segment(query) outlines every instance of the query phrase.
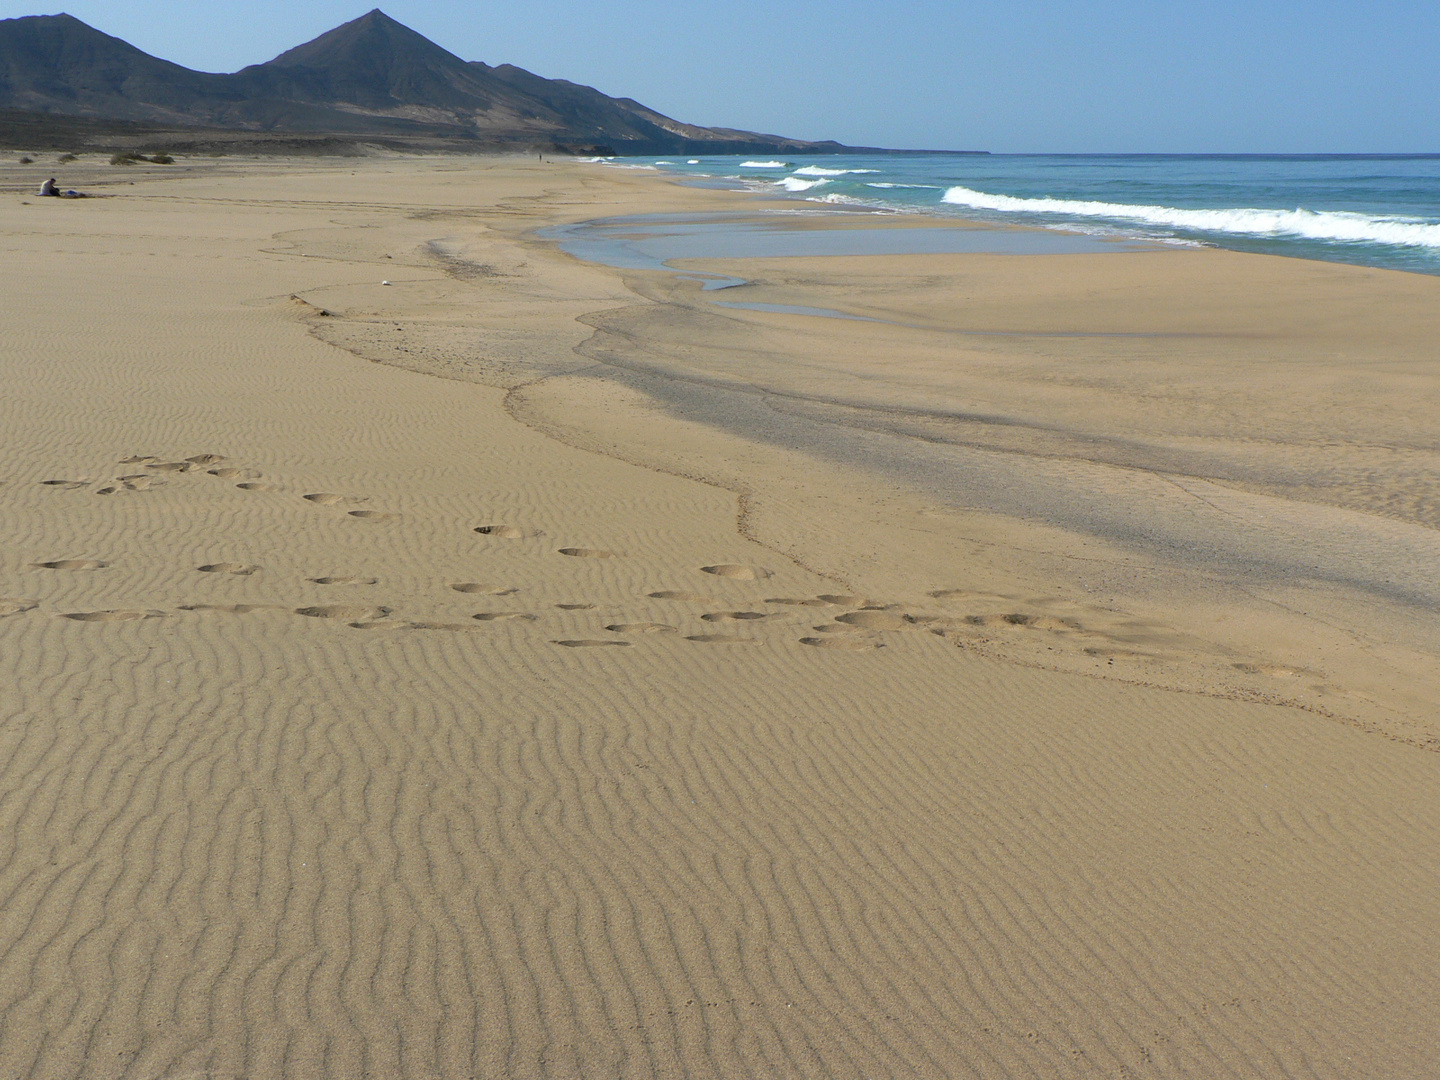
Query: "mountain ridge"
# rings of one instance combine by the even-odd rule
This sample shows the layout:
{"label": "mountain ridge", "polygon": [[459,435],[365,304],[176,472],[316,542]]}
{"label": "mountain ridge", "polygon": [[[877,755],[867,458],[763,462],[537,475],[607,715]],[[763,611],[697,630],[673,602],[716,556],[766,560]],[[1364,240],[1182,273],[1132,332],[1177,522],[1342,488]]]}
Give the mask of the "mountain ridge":
{"label": "mountain ridge", "polygon": [[849,149],[844,145],[683,123],[628,98],[613,98],[592,87],[537,75],[511,64],[495,66],[461,58],[376,9],[272,58],[230,74],[199,72],[150,55],[67,14],[0,20],[0,109],[102,121],[290,135],[416,136],[495,146],[544,146],[629,153],[827,153]]}

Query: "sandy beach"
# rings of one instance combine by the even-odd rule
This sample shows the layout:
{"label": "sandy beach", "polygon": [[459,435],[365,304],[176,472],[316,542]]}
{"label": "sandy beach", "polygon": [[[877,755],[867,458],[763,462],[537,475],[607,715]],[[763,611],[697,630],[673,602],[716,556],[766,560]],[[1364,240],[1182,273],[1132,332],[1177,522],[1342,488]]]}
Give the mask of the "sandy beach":
{"label": "sandy beach", "polygon": [[[622,215],[727,213],[766,225],[797,209],[581,161],[382,157],[195,161],[120,169],[82,158],[64,180],[94,198],[36,199],[29,168],[1,166],[0,505],[0,1078],[590,1078],[1433,1077],[1440,1054],[1440,623],[1440,277],[1202,249],[685,259],[676,270],[736,276],[748,284],[716,292],[683,272],[616,268],[567,255],[541,228]],[[817,207],[790,229],[917,228],[921,221]]]}

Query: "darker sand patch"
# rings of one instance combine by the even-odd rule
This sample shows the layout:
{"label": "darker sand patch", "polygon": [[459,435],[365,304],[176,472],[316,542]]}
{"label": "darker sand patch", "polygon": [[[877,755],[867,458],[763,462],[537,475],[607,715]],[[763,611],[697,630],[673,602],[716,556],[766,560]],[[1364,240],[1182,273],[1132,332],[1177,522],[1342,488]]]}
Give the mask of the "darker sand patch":
{"label": "darker sand patch", "polygon": [[108,610],[62,613],[61,617],[69,620],[81,622],[121,622],[163,617],[164,612],[139,610],[125,610]]}
{"label": "darker sand patch", "polygon": [[306,617],[350,621],[370,621],[382,619],[389,615],[393,609],[381,606],[353,605],[314,605],[295,609],[295,613]]}
{"label": "darker sand patch", "polygon": [[839,651],[857,652],[862,651],[870,651],[884,647],[883,643],[866,638],[851,636],[844,637],[804,637],[800,639],[801,643],[809,646]]}

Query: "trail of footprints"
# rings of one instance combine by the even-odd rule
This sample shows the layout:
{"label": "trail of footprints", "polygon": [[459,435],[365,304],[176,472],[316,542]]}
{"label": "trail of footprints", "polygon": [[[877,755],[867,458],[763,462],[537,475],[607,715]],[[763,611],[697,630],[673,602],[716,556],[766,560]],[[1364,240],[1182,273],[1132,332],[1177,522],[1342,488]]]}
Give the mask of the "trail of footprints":
{"label": "trail of footprints", "polygon": [[[866,650],[883,647],[877,632],[917,627],[918,623],[859,597],[836,595],[800,598],[779,597],[763,600],[766,610],[727,609],[721,599],[690,590],[656,590],[646,597],[683,606],[675,623],[620,619],[596,627],[603,636],[554,639],[552,643],[569,648],[628,648],[639,639],[675,638],[708,645],[757,645],[763,639],[739,631],[778,620],[792,622],[795,615],[814,615],[805,609],[853,608],[799,640],[818,647]],[[530,611],[495,609],[476,612],[464,623],[395,619],[393,607],[363,603],[315,604],[292,608],[266,603],[183,604],[178,612],[238,615],[282,611],[362,629],[463,631],[483,629],[487,624],[521,624],[539,622],[541,617]],[[89,490],[98,495],[145,492],[159,488],[178,475],[202,472],[247,492],[278,492],[280,486],[266,481],[258,470],[229,463],[223,455],[206,452],[175,461],[152,455],[134,455],[119,463],[130,470],[107,479],[51,479],[42,485],[67,491]],[[337,510],[360,522],[382,523],[402,520],[399,514],[366,506],[367,499],[338,492],[305,492],[300,498],[317,507]],[[696,568],[699,573],[731,582],[762,582],[773,575],[766,568],[721,562]],[[116,622],[160,618],[172,613],[150,610],[100,610],[58,613],[64,618],[80,622]],[[543,537],[542,531],[509,523],[476,525],[472,532],[495,542]],[[514,586],[476,581],[449,583],[455,593],[500,599],[518,594]],[[33,568],[72,572],[106,570],[111,564],[95,558],[62,558],[33,563]],[[260,565],[221,561],[195,567],[197,573],[250,577],[262,572]],[[320,586],[375,586],[381,582],[376,577],[357,574],[324,574],[305,579]],[[624,557],[613,550],[567,545],[554,549],[557,555],[577,559],[606,560]],[[0,618],[37,609],[38,601],[0,598]],[[559,611],[569,613],[597,611],[596,603],[578,600],[553,605]],[[697,632],[682,635],[680,622],[696,606],[714,610],[699,611]]]}
{"label": "trail of footprints", "polygon": [[[627,648],[640,641],[673,639],[714,646],[754,646],[765,642],[756,632],[776,623],[793,632],[797,622],[810,624],[797,640],[817,649],[857,652],[884,648],[892,634],[918,630],[971,641],[1016,634],[1045,635],[1047,640],[1067,639],[1095,658],[1144,657],[1146,652],[1119,647],[1125,633],[1082,625],[1077,619],[1051,613],[992,610],[1006,599],[952,590],[936,590],[928,595],[945,606],[955,603],[993,609],[979,614],[915,614],[865,596],[837,592],[805,597],[774,596],[752,602],[751,608],[731,609],[723,599],[686,588],[649,591],[645,598],[678,607],[673,623],[621,618],[606,623],[597,615],[594,636],[550,639],[551,643],[568,648]],[[542,621],[541,615],[523,610],[493,609],[476,612],[465,622],[397,619],[392,607],[366,603],[330,603],[292,607],[265,603],[183,604],[180,612],[243,615],[259,612],[281,612],[366,630],[478,631],[492,624],[522,625]],[[249,492],[278,492],[279,486],[265,481],[257,470],[229,463],[221,454],[201,453],[177,461],[139,454],[119,463],[132,470],[103,481],[51,479],[41,485],[63,491],[92,490],[97,496],[147,492],[170,482],[168,478],[199,471]],[[403,521],[401,514],[365,506],[367,499],[333,492],[310,492],[299,496],[307,503],[367,524]],[[768,569],[744,564],[718,563],[696,567],[697,573],[738,585],[763,582],[773,576]],[[148,609],[59,612],[61,617],[78,622],[114,622],[161,618],[170,613]],[[542,538],[543,531],[510,523],[489,523],[473,527],[475,535],[497,542]],[[447,585],[456,593],[499,600],[521,592],[513,586],[468,580]],[[93,558],[59,558],[32,563],[32,568],[60,572],[99,572],[111,564]],[[381,583],[374,576],[336,573],[307,577],[308,582],[325,587],[371,587]],[[262,572],[262,566],[223,560],[195,567],[198,573],[249,578]],[[623,554],[600,548],[569,546],[552,549],[564,558],[600,560],[623,558]],[[39,601],[0,597],[0,619],[37,610]],[[578,599],[554,604],[556,610],[571,614],[599,610],[595,603]],[[1253,664],[1234,664],[1240,672],[1279,677],[1301,674]],[[685,634],[680,624],[688,617],[701,624]]]}

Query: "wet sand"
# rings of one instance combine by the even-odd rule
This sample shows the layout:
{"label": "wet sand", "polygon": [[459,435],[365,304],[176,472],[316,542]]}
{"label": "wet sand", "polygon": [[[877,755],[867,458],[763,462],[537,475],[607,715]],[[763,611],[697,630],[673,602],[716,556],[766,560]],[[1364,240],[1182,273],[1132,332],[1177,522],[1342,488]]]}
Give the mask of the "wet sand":
{"label": "wet sand", "polygon": [[[37,201],[1,173],[7,324],[0,342],[0,741],[0,1075],[100,1077],[1429,1076],[1440,1018],[1436,674],[1437,279],[1208,251],[695,259],[680,268],[747,280],[710,293],[682,274],[586,264],[534,234],[547,226],[626,214],[764,211],[736,194],[685,189],[651,174],[516,160],[217,162],[75,175],[102,199]],[[871,321],[718,306],[733,302],[829,309]]]}

